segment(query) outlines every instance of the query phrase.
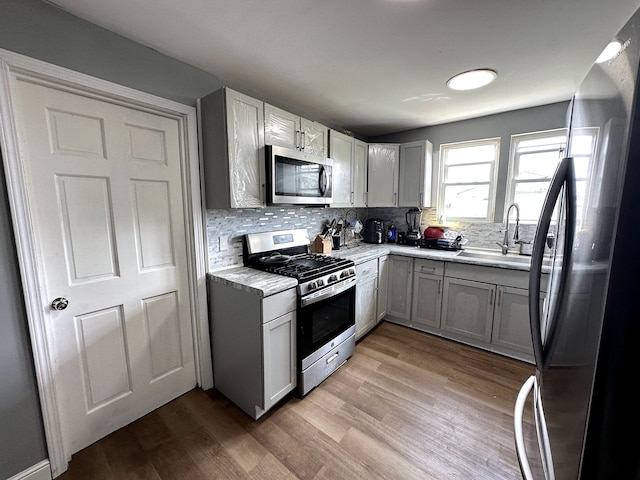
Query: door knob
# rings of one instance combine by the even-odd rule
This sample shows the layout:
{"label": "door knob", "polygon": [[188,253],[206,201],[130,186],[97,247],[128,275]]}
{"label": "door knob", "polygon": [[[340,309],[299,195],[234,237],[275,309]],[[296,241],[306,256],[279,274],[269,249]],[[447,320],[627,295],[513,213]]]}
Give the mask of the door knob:
{"label": "door knob", "polygon": [[66,309],[69,303],[67,299],[63,297],[59,297],[55,299],[54,299],[51,304],[51,308],[54,310],[60,311]]}

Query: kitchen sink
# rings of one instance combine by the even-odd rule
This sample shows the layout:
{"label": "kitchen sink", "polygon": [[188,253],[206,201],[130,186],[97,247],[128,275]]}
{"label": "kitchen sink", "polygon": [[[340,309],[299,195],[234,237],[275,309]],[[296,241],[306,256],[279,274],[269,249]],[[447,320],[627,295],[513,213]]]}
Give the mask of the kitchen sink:
{"label": "kitchen sink", "polygon": [[531,256],[524,256],[513,253],[509,253],[505,255],[498,251],[489,251],[463,250],[456,256],[463,257],[496,261],[503,261],[520,263],[529,265],[531,262]]}

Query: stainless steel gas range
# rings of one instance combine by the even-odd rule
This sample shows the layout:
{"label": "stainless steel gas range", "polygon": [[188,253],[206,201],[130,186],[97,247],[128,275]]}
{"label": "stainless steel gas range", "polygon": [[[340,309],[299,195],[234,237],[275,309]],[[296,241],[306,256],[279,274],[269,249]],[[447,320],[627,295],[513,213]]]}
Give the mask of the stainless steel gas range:
{"label": "stainless steel gas range", "polygon": [[298,279],[297,320],[297,337],[298,393],[303,396],[318,385],[344,363],[352,355],[355,348],[355,294],[356,274],[354,261],[329,255],[309,253],[308,248],[310,241],[306,229],[292,230],[251,234],[245,236],[243,260],[246,266]]}

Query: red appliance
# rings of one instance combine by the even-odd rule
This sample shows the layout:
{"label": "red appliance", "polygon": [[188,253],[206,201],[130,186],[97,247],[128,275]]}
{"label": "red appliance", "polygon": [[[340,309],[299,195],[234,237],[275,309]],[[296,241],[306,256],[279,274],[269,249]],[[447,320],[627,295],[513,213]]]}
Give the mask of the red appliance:
{"label": "red appliance", "polygon": [[429,240],[444,238],[444,233],[447,227],[441,226],[430,226],[425,229],[424,234],[424,239]]}

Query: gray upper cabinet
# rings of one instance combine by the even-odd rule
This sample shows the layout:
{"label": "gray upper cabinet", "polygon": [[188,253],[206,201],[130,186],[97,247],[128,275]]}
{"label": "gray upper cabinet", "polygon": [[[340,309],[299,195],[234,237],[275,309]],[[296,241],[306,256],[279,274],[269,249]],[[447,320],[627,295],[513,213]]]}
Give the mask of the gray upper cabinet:
{"label": "gray upper cabinet", "polygon": [[349,207],[353,206],[354,194],[354,167],[355,139],[334,130],[330,130],[329,135],[329,157],[333,159],[333,168],[332,172],[333,188],[333,198],[332,207]]}
{"label": "gray upper cabinet", "polygon": [[398,178],[400,146],[397,144],[369,144],[368,148],[367,197],[367,207],[396,207],[398,200]]}
{"label": "gray upper cabinet", "polygon": [[329,130],[329,157],[333,159],[333,201],[331,206],[345,208],[352,207],[361,208],[366,207],[366,200],[368,144],[334,130]]}
{"label": "gray upper cabinet", "polygon": [[287,148],[303,151],[317,156],[326,157],[328,150],[328,128],[316,122],[310,121],[274,106],[269,104],[264,104],[264,129],[265,143],[268,145],[275,145]]}
{"label": "gray upper cabinet", "polygon": [[433,147],[430,141],[423,140],[400,145],[399,164],[399,179],[398,192],[399,196],[398,207],[431,207],[432,153]]}
{"label": "gray upper cabinet", "polygon": [[354,142],[354,159],[352,175],[354,196],[353,203],[353,207],[362,208],[367,206],[366,193],[367,195],[367,174],[368,152],[368,144],[362,141],[356,139]]}
{"label": "gray upper cabinet", "polygon": [[203,150],[206,202],[207,209],[226,208],[257,208],[265,206],[264,109],[263,102],[227,88],[223,88],[201,99],[200,104],[202,130],[201,135]]}

